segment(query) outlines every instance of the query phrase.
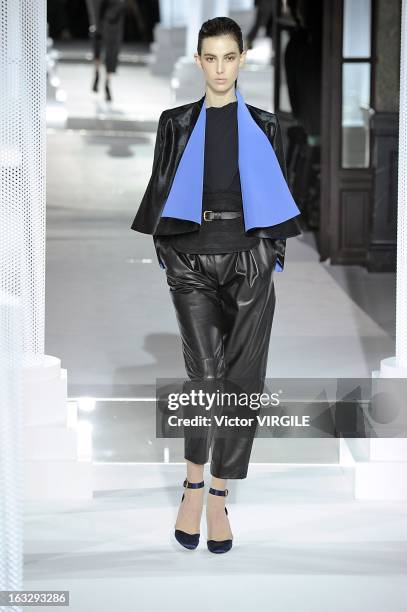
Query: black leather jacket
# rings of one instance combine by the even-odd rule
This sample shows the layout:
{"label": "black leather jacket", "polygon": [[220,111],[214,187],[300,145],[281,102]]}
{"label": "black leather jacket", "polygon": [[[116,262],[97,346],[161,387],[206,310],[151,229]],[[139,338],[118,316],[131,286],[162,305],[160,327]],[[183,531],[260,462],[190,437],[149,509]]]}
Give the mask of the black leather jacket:
{"label": "black leather jacket", "polygon": [[[196,231],[196,223],[171,217],[160,217],[179,163],[189,138],[200,113],[205,95],[200,100],[163,111],[159,118],[151,176],[136,215],[130,228],[135,231],[153,235],[154,242],[159,263],[163,267],[159,257],[157,237],[187,232]],[[283,143],[280,125],[276,114],[246,104],[253,118],[266,135],[273,147],[286,181],[287,175]],[[300,235],[301,231],[298,221],[295,217],[273,226],[250,229],[246,235],[268,238],[272,239],[278,254],[278,261],[282,269],[284,265],[286,238]]]}

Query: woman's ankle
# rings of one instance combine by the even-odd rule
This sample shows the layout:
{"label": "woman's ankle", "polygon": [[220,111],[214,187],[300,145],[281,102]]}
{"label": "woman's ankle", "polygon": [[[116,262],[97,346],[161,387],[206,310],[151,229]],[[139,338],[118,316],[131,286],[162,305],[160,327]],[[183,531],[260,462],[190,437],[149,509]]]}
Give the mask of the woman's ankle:
{"label": "woman's ankle", "polygon": [[212,475],[210,486],[215,489],[223,491],[226,490],[227,486],[227,479],[223,479],[213,476]]}

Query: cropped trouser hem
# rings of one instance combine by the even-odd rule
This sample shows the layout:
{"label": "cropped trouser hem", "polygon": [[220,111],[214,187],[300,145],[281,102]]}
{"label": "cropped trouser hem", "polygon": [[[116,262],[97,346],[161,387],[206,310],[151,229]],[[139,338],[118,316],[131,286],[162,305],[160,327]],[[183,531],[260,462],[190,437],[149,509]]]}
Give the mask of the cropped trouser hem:
{"label": "cropped trouser hem", "polygon": [[[248,472],[247,468],[245,471],[240,470],[231,472],[219,470],[219,466],[215,466],[212,461],[210,464],[210,473],[213,477],[221,479],[246,479]],[[208,461],[196,463],[196,456],[192,455],[190,456],[186,456],[183,458],[199,465],[205,465]]]}

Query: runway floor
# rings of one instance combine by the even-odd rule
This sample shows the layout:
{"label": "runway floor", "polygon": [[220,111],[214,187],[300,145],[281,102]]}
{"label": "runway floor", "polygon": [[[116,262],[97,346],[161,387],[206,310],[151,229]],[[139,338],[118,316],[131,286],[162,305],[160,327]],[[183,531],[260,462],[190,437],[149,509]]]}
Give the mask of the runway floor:
{"label": "runway floor", "polygon": [[[233,549],[225,555],[214,555],[207,550],[205,512],[202,517],[200,545],[195,551],[185,550],[173,537],[173,528],[183,489],[184,469],[182,465],[134,465],[130,468],[134,485],[129,484],[130,474],[121,480],[119,474],[126,470],[111,472],[109,479],[99,465],[100,488],[95,491],[93,501],[59,504],[28,504],[25,518],[25,589],[58,589],[70,591],[70,611],[75,612],[125,610],[140,610],[147,612],[194,610],[202,612],[212,605],[228,611],[245,611],[249,608],[279,612],[340,612],[381,611],[404,612],[407,595],[407,516],[405,503],[354,500],[342,469],[330,466],[250,466],[248,478],[231,484],[227,505],[234,539]],[[204,481],[209,482],[209,472],[206,468]]]}

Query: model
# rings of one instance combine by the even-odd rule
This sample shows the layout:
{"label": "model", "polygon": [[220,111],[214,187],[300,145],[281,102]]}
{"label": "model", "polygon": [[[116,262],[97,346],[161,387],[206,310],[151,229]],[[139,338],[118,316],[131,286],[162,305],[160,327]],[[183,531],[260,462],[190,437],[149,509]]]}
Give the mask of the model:
{"label": "model", "polygon": [[87,0],[87,4],[89,16],[89,20],[91,24],[90,31],[93,41],[93,56],[95,67],[95,71],[92,86],[92,91],[97,92],[99,87],[100,67],[102,62],[101,57],[103,49],[105,54],[104,60],[105,68],[105,98],[107,102],[112,102],[111,83],[111,76],[116,73],[119,59],[119,53],[122,42],[124,30],[124,19],[126,7],[125,0]]}
{"label": "model", "polygon": [[[226,17],[218,17],[205,22],[200,29],[195,60],[205,77],[205,95],[198,101],[163,111],[159,120],[151,177],[131,229],[153,235],[158,262],[165,271],[179,326],[189,389],[240,391],[248,394],[261,392],[266,374],[268,350],[275,305],[274,271],[283,271],[287,237],[302,234],[296,217],[300,214],[287,185],[283,143],[277,115],[246,103],[237,87],[238,72],[245,59],[241,29],[235,21]],[[255,425],[228,431],[212,427],[191,431],[185,427],[186,480],[175,526],[175,537],[185,548],[195,549],[199,542],[204,487],[203,472],[211,450],[210,468],[212,479],[206,506],[208,549],[215,554],[231,550],[233,537],[225,502],[228,492],[227,479],[246,479],[255,430]],[[245,416],[252,411],[235,404],[221,407],[219,414]]]}

